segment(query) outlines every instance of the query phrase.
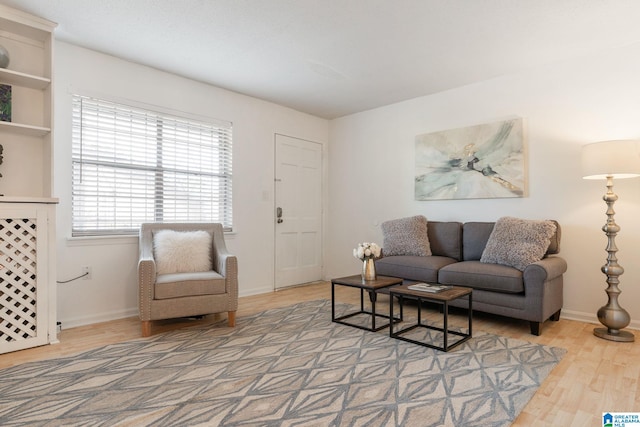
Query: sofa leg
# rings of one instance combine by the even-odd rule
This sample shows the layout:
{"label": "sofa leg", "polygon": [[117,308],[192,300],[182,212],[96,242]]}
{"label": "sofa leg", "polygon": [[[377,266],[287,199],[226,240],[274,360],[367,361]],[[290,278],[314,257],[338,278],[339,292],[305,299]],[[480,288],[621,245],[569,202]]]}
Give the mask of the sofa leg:
{"label": "sofa leg", "polygon": [[550,320],[555,321],[559,321],[560,319],[561,310],[558,310],[557,312],[553,314],[550,318]]}
{"label": "sofa leg", "polygon": [[530,326],[531,334],[539,337],[540,333],[542,322],[538,322],[530,321]]}
{"label": "sofa leg", "polygon": [[145,337],[149,337],[151,334],[151,321],[142,321],[141,327],[142,331],[142,336]]}
{"label": "sofa leg", "polygon": [[234,311],[229,311],[228,314],[228,326],[231,327],[235,327],[235,318],[236,312]]}

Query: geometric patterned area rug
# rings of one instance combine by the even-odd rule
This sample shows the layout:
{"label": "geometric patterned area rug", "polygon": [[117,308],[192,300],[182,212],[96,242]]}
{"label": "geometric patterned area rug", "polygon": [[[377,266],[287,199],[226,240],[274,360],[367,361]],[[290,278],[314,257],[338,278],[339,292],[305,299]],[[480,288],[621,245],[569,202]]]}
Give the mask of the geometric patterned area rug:
{"label": "geometric patterned area rug", "polygon": [[[0,425],[57,426],[192,426],[509,426],[567,350],[477,332],[470,340],[447,353],[390,338],[387,329],[374,333],[330,322],[331,304],[324,299],[266,311],[249,317],[238,318],[235,329],[222,323],[180,330],[102,347],[73,356],[25,364],[0,370]],[[354,307],[338,305],[338,314]]]}

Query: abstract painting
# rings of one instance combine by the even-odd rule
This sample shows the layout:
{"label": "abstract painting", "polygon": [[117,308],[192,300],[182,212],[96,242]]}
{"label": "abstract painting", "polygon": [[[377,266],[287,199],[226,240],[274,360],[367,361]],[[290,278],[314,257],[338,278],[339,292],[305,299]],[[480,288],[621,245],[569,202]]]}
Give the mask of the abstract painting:
{"label": "abstract painting", "polygon": [[526,182],[522,118],[517,118],[503,121],[419,135],[415,138],[415,200],[430,200],[524,197]]}

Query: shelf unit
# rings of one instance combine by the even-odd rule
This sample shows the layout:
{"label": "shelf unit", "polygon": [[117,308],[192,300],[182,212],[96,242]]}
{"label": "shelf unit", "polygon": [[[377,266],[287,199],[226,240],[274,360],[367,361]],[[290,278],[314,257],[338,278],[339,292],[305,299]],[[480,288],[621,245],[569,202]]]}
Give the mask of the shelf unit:
{"label": "shelf unit", "polygon": [[0,4],[0,44],[9,51],[10,61],[8,67],[0,70],[0,84],[10,85],[12,94],[12,117],[10,122],[0,120],[0,143],[3,147],[0,182],[0,353],[57,342],[56,307],[55,207],[59,200],[53,197],[53,34],[56,24],[44,19]]}
{"label": "shelf unit", "polygon": [[52,157],[53,137],[53,95],[52,90],[53,34],[56,24],[49,21],[0,4],[0,44],[9,51],[10,61],[7,68],[0,68],[0,84],[10,85],[12,89],[12,118],[10,122],[0,120],[0,142],[3,146],[3,162],[0,166],[0,194],[7,196],[51,197],[53,190]]}

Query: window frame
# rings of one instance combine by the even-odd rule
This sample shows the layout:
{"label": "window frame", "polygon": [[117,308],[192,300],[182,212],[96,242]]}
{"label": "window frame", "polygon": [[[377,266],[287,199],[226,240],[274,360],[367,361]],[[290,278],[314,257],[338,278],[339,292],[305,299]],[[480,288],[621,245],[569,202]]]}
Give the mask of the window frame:
{"label": "window frame", "polygon": [[[129,100],[118,100],[107,97],[72,93],[72,131],[71,156],[72,204],[71,237],[137,236],[141,222],[221,222],[226,233],[233,231],[233,122],[162,108]],[[109,219],[100,219],[100,201],[101,190],[97,180],[106,175],[105,169],[110,169],[114,176],[128,169],[130,175],[128,179],[113,178],[111,204],[106,205],[113,210],[113,224],[109,224]],[[134,132],[117,134],[120,125],[128,122],[123,117],[130,113],[132,124],[135,118],[153,124],[155,135],[150,137],[149,126],[137,127],[135,133],[141,132],[143,142],[132,140]],[[128,197],[117,194],[123,181],[134,187],[140,183],[135,179],[143,180],[145,189]],[[127,208],[145,218],[141,219],[132,213],[124,227],[117,226],[121,217],[118,202],[124,200]],[[99,133],[113,131],[107,150],[113,150],[113,161],[105,161],[104,153],[99,153],[105,145]],[[117,161],[127,157],[117,152],[118,146],[123,147],[129,143],[137,150],[144,149],[144,154],[133,153],[123,162]],[[96,184],[82,186],[83,176],[93,162]],[[91,220],[82,221],[83,208],[95,214],[94,226],[89,226]],[[112,115],[110,125],[100,122],[101,114]],[[153,174],[153,198],[149,197],[149,174]],[[153,167],[146,162],[150,159],[148,151],[157,159]],[[145,208],[133,207],[138,196]],[[94,153],[86,154],[90,137]],[[89,118],[84,115],[89,105],[94,109]],[[165,157],[164,151],[169,146],[173,157]],[[95,136],[85,136],[87,129],[94,130]],[[173,167],[165,166],[166,159],[171,159]],[[94,198],[91,202],[81,201],[82,197]],[[151,210],[144,204],[153,203]],[[172,180],[168,180],[169,174],[173,174]],[[198,146],[191,153],[190,148]]]}

